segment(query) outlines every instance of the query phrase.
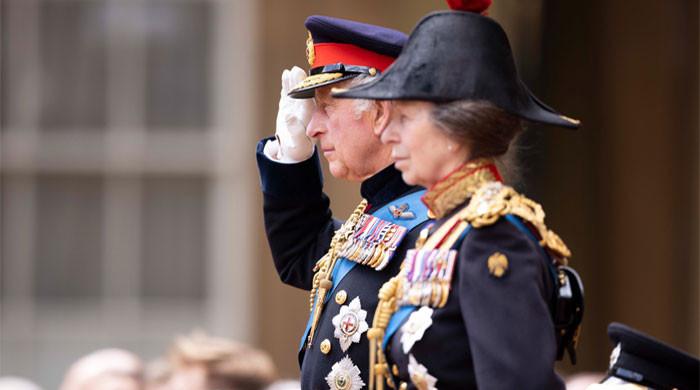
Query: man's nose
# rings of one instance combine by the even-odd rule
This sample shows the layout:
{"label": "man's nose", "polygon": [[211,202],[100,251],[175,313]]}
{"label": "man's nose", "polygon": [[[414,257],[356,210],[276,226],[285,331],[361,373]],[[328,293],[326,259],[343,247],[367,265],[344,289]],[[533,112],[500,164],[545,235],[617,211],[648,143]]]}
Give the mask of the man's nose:
{"label": "man's nose", "polygon": [[309,123],[306,128],[306,135],[311,138],[316,138],[325,132],[325,121],[322,114],[320,113],[318,109],[315,109],[312,115]]}
{"label": "man's nose", "polygon": [[382,131],[380,135],[380,139],[383,144],[390,144],[397,143],[398,141],[397,134],[395,130],[393,125],[390,124]]}

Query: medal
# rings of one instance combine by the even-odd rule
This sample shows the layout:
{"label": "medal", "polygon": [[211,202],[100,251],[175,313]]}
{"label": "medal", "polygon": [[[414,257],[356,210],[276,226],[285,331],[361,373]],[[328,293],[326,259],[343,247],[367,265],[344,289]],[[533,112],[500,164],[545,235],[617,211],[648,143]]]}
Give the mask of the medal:
{"label": "medal", "polygon": [[360,377],[360,370],[347,355],[342,359],[333,365],[330,373],[326,377],[325,379],[330,389],[335,390],[360,390],[365,384]]}
{"label": "medal", "polygon": [[352,343],[359,343],[361,339],[361,335],[369,329],[368,324],[366,321],[367,311],[361,309],[361,304],[358,296],[351,301],[349,305],[342,305],[338,314],[332,318],[332,322],[335,327],[334,337],[338,338],[343,352],[347,351]]}

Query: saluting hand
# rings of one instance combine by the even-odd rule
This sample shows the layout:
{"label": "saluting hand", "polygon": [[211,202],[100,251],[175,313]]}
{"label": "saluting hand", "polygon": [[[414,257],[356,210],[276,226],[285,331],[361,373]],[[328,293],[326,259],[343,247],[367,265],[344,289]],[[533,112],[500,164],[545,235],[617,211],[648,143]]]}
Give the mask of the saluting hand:
{"label": "saluting hand", "polygon": [[291,70],[285,69],[282,74],[279,107],[276,123],[276,139],[267,142],[264,148],[264,154],[269,158],[285,163],[293,163],[302,161],[310,157],[313,152],[313,142],[306,134],[306,128],[310,120],[314,106],[314,99],[296,99],[288,96],[289,91],[298,85],[306,76],[306,71],[295,65]]}

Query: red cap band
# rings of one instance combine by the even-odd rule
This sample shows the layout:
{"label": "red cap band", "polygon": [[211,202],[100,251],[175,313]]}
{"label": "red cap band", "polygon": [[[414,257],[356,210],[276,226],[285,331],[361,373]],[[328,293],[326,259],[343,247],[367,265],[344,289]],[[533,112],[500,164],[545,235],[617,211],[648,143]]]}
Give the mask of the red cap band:
{"label": "red cap band", "polygon": [[395,58],[379,54],[375,52],[350,44],[328,43],[319,43],[314,45],[314,61],[311,69],[318,67],[339,63],[350,65],[373,67],[381,71],[383,71],[394,62]]}

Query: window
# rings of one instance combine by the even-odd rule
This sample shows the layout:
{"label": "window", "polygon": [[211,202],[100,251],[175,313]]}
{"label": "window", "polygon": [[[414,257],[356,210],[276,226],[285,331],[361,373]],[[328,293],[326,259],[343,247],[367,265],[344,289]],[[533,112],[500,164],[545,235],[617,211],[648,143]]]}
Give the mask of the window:
{"label": "window", "polygon": [[239,51],[250,51],[254,44],[250,39],[230,41],[229,37],[248,33],[253,7],[247,2],[220,0],[95,0],[43,1],[5,0],[1,5],[2,57],[0,168],[0,268],[1,291],[0,314],[0,375],[22,375],[33,379],[46,388],[57,388],[66,367],[82,355],[105,345],[126,347],[148,359],[162,353],[175,334],[188,332],[195,326],[244,340],[250,337],[252,304],[247,303],[249,285],[252,232],[239,228],[231,208],[251,209],[249,190],[235,183],[254,182],[255,171],[231,170],[250,157],[251,129],[241,129],[253,114],[248,105],[231,103],[244,101],[246,80],[231,82],[230,73],[254,76],[254,64],[235,55]]}

